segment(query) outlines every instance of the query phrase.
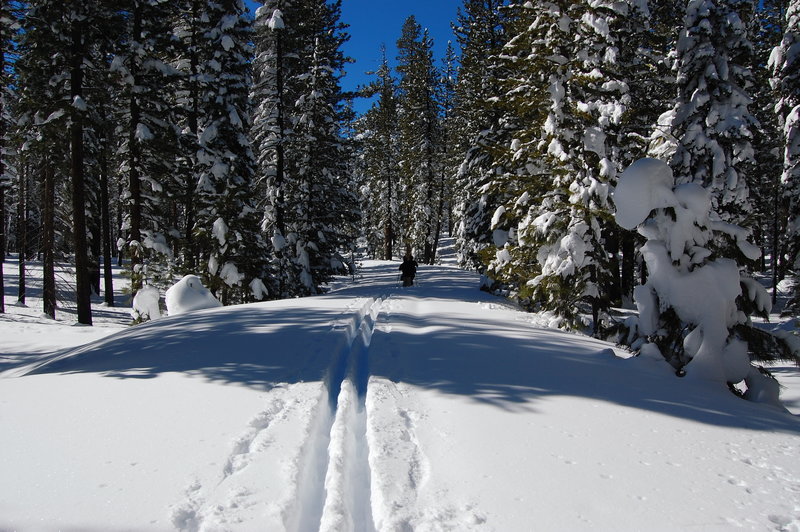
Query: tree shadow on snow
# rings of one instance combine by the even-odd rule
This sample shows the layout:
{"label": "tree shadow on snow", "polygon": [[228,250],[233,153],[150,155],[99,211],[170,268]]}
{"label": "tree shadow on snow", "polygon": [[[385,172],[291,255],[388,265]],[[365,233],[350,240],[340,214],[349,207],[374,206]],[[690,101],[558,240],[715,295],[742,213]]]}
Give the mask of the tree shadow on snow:
{"label": "tree shadow on snow", "polygon": [[544,400],[566,396],[602,401],[718,426],[800,433],[800,419],[768,406],[745,402],[723,388],[674,377],[666,363],[640,359],[622,359],[615,356],[607,343],[563,332],[539,329],[512,313],[494,312],[476,313],[474,306],[491,302],[504,306],[504,302],[476,291],[474,275],[433,267],[423,272],[430,283],[404,290],[395,285],[394,262],[378,267],[371,282],[319,297],[202,311],[164,319],[137,326],[88,345],[68,351],[28,370],[32,373],[97,373],[116,378],[153,378],[165,372],[180,372],[213,381],[267,390],[279,383],[322,381],[330,374],[342,371],[354,332],[372,299],[394,297],[399,304],[385,306],[377,321],[368,351],[368,374],[464,398],[512,412],[536,412]]}

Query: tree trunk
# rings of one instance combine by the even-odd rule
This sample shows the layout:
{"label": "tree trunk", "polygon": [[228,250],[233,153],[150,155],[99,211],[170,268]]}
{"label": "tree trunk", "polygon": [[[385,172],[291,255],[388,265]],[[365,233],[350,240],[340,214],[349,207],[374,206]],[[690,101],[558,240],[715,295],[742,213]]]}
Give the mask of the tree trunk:
{"label": "tree trunk", "polygon": [[[141,268],[143,248],[141,234],[142,211],[141,198],[140,165],[141,161],[139,144],[135,134],[140,118],[140,107],[135,88],[140,85],[140,78],[137,66],[132,68],[134,81],[129,102],[130,119],[128,135],[128,142],[129,204],[130,211],[129,216],[130,225],[128,243],[131,277],[131,297],[135,295],[143,286],[143,281]],[[133,24],[132,35],[135,40],[139,40],[141,32],[141,6],[138,2],[133,12]]]}
{"label": "tree trunk", "polygon": [[605,242],[604,251],[610,255],[609,266],[612,276],[612,285],[606,288],[608,295],[610,304],[617,305],[621,303],[622,297],[622,279],[620,259],[620,231],[612,224],[607,224],[603,233],[605,237]]}
{"label": "tree trunk", "polygon": [[101,208],[101,232],[103,264],[104,294],[104,300],[107,306],[114,307],[113,281],[111,243],[111,235],[108,182],[109,178],[108,171],[108,140],[104,137],[100,157],[100,173],[99,180],[100,184]]}
{"label": "tree trunk", "polygon": [[55,210],[54,171],[51,161],[46,157],[44,164],[44,170],[43,225],[42,236],[43,260],[43,312],[55,320],[56,300],[54,256],[55,230],[54,215]]}
{"label": "tree trunk", "polygon": [[[123,208],[119,207],[116,210],[116,231],[121,231],[122,226],[123,222]],[[123,261],[124,255],[123,250],[117,248],[116,252],[117,256],[117,266],[121,268],[123,265]],[[117,197],[122,199],[123,195],[123,191],[124,187],[120,179],[117,185]]]}
{"label": "tree trunk", "polygon": [[18,275],[18,303],[22,305],[26,304],[26,266],[28,247],[27,230],[28,226],[27,205],[27,176],[24,169],[19,172],[18,181],[17,224]]}
{"label": "tree trunk", "polygon": [[624,305],[633,300],[633,291],[635,283],[635,269],[636,265],[634,233],[622,230],[621,233],[622,260],[621,267],[621,297]]}
{"label": "tree trunk", "polygon": [[[772,278],[772,295],[771,300],[774,307],[777,301],[777,287],[779,280],[779,258],[780,254],[779,245],[779,240],[781,237],[779,229],[779,214],[781,211],[780,198],[782,190],[780,186],[779,177],[776,171],[773,181],[773,198],[772,229],[772,248],[771,252]],[[762,260],[765,254],[762,253]]]}
{"label": "tree trunk", "polygon": [[443,166],[440,178],[439,189],[439,200],[437,208],[436,223],[434,231],[434,249],[437,253],[441,234],[442,221],[444,217],[445,195],[445,191],[446,171]]}
{"label": "tree trunk", "polygon": [[384,260],[392,260],[393,254],[394,231],[393,222],[393,215],[392,204],[393,200],[392,191],[393,187],[391,171],[392,171],[391,156],[391,151],[392,147],[390,134],[384,136],[385,143],[384,147],[386,156],[385,165],[386,177],[386,181],[388,196],[386,207],[386,218],[384,232]]}
{"label": "tree trunk", "polygon": [[78,322],[87,325],[92,324],[87,237],[84,162],[83,127],[83,111],[76,107],[76,103],[83,100],[83,73],[82,68],[84,57],[82,22],[73,21],[71,31],[71,55],[70,74],[71,94],[73,105],[70,129],[72,198],[76,284],[76,298]]}
{"label": "tree trunk", "polygon": [[[5,220],[6,216],[5,209],[5,197],[4,166],[2,156],[2,141],[0,141],[0,313],[5,313],[5,308],[4,299],[5,295],[4,274],[4,262],[6,250],[5,235]],[[0,135],[1,140],[3,135]]]}
{"label": "tree trunk", "polygon": [[[5,218],[6,220],[5,203],[5,187],[6,183],[5,174],[5,170],[6,166],[4,157],[5,139],[5,123],[3,116],[5,112],[2,99],[0,99],[0,313],[5,313],[5,307],[4,300],[5,296],[4,273],[4,263],[6,251]],[[4,47],[0,47],[0,64],[1,72],[5,71],[5,52]],[[4,2],[0,0],[0,7],[4,7]]]}
{"label": "tree trunk", "polygon": [[186,175],[184,206],[185,212],[185,236],[184,257],[187,268],[193,271],[197,262],[197,253],[195,249],[193,234],[194,218],[194,191],[197,183],[194,177],[194,154],[197,148],[193,145],[197,141],[199,108],[199,89],[197,80],[199,68],[199,60],[196,47],[199,40],[196,27],[199,10],[199,2],[195,0],[192,4],[192,31],[190,57],[190,85],[189,89],[191,102],[191,109],[188,119],[191,138],[189,165]]}

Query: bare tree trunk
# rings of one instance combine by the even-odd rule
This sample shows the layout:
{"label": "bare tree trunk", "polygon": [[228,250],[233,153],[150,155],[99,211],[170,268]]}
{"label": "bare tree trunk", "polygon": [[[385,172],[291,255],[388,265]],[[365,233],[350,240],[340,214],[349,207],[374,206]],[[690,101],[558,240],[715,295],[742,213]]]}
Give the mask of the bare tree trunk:
{"label": "bare tree trunk", "polygon": [[[779,233],[779,213],[781,212],[780,197],[782,191],[779,181],[779,176],[776,174],[773,179],[773,195],[772,246],[771,254],[772,272],[772,294],[771,301],[774,306],[777,301],[777,287],[779,280],[779,258],[780,254],[779,245],[779,240],[781,237]],[[762,253],[762,260],[765,254]]]}
{"label": "bare tree trunk", "polygon": [[73,104],[72,121],[70,128],[72,195],[75,264],[76,274],[76,298],[78,322],[87,325],[92,325],[91,298],[91,288],[89,280],[89,266],[87,238],[84,162],[83,123],[83,112],[76,103],[83,100],[83,69],[84,53],[82,23],[76,20],[71,23],[71,56],[70,73],[71,95]]}

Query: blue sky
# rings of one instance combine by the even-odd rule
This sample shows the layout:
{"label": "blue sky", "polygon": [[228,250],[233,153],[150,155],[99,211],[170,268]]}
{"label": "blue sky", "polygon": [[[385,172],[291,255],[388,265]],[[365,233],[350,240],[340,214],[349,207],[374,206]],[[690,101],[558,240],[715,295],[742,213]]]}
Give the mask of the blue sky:
{"label": "blue sky", "polygon": [[[380,63],[380,45],[385,42],[390,63],[394,67],[396,54],[395,42],[399,38],[402,25],[406,18],[413,14],[421,25],[428,30],[434,41],[436,66],[440,66],[448,40],[454,40],[450,26],[451,21],[455,20],[458,7],[462,5],[462,0],[342,0],[342,22],[349,24],[350,41],[344,46],[344,52],[357,62],[347,66],[347,74],[342,81],[344,90],[353,90],[358,86],[369,82],[373,78],[364,73],[376,69]],[[368,102],[356,102],[356,110],[362,112],[369,106]],[[261,4],[248,0],[248,5],[256,6]]]}

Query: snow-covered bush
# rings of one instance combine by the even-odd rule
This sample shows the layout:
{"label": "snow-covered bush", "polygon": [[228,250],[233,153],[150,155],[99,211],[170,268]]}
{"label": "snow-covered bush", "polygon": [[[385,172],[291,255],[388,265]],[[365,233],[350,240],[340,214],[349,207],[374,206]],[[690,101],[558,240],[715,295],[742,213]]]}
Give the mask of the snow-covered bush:
{"label": "snow-covered bush", "polygon": [[149,285],[138,290],[134,296],[131,311],[131,315],[135,322],[138,323],[150,320],[154,320],[160,318],[161,314],[159,305],[160,293],[158,289]]}
{"label": "snow-covered bush", "polygon": [[168,315],[172,316],[196,310],[219,307],[223,305],[202,283],[199,277],[192,275],[187,275],[166,291],[165,297]]}
{"label": "snow-covered bush", "polygon": [[676,185],[671,168],[665,163],[655,159],[639,159],[622,174],[614,196],[616,207],[616,222],[625,229],[636,230],[648,240],[641,251],[647,266],[648,280],[635,289],[634,296],[639,316],[629,320],[627,342],[635,349],[647,354],[661,354],[680,374],[725,383],[738,383],[744,380],[757,400],[766,400],[776,394],[760,372],[751,366],[749,354],[764,358],[796,358],[782,341],[752,327],[749,316],[753,313],[769,314],[771,302],[764,288],[741,271],[736,261],[729,257],[718,256],[720,247],[711,245],[714,239],[730,240],[743,257],[754,260],[761,252],[747,241],[748,232],[743,228],[719,221],[712,209],[711,192],[694,182]]}

